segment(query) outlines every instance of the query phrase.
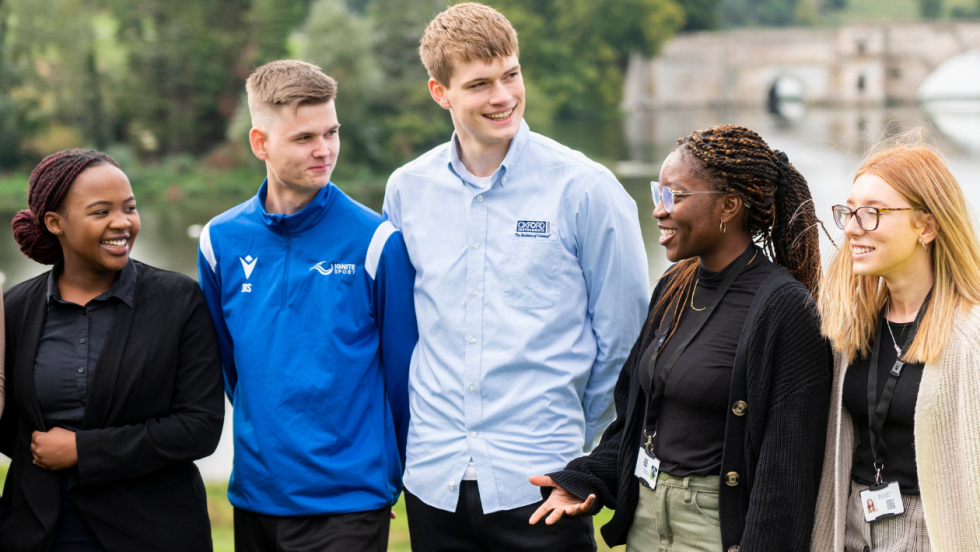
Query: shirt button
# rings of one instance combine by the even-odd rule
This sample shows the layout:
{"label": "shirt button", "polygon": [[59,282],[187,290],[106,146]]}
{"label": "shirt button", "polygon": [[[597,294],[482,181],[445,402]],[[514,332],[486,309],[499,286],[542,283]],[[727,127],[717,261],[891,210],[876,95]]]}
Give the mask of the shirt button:
{"label": "shirt button", "polygon": [[503,177],[502,180],[502,182],[506,182],[507,181],[507,177]]}
{"label": "shirt button", "polygon": [[79,339],[79,343],[82,344],[86,343],[84,338],[80,338],[82,339]]}
{"label": "shirt button", "polygon": [[454,483],[450,483],[449,486],[450,489],[453,490],[455,489],[455,485]]}
{"label": "shirt button", "polygon": [[474,296],[477,296],[478,295],[478,291],[476,290],[474,290],[470,293]]}
{"label": "shirt button", "polygon": [[469,387],[469,391],[471,392],[475,392],[475,385],[470,385]]}
{"label": "shirt button", "polygon": [[480,247],[480,243],[478,242],[474,244],[474,248],[478,248]]}
{"label": "shirt button", "polygon": [[84,369],[83,368],[79,368],[77,369],[78,373],[83,373],[84,371]]}
{"label": "shirt button", "polygon": [[477,200],[481,202],[483,201],[483,199],[482,195],[478,195],[480,196],[477,196]]}
{"label": "shirt button", "polygon": [[470,437],[475,438],[477,434],[474,430],[473,432],[470,433]]}
{"label": "shirt button", "polygon": [[476,338],[471,338],[470,341],[471,344],[475,344],[477,342]]}

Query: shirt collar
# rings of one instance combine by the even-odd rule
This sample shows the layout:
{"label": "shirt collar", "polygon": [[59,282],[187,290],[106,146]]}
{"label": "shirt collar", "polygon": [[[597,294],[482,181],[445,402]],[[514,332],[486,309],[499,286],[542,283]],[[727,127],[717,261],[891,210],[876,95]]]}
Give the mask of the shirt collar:
{"label": "shirt collar", "polygon": [[[527,145],[530,135],[530,131],[526,122],[522,119],[517,133],[512,140],[507,153],[499,168],[493,174],[491,184],[498,183],[502,185],[506,182],[502,177],[511,172]],[[454,130],[450,144],[448,166],[458,177],[471,184],[476,184],[477,177],[473,176],[466,168],[459,157],[459,142],[457,134]]]}
{"label": "shirt collar", "polygon": [[[134,301],[137,276],[137,271],[134,261],[130,258],[108,291],[94,299],[102,301],[115,297],[131,308],[134,306]],[[49,304],[52,300],[64,303],[58,285],[58,279],[64,268],[64,262],[62,258],[54,266],[47,276],[47,297]]]}

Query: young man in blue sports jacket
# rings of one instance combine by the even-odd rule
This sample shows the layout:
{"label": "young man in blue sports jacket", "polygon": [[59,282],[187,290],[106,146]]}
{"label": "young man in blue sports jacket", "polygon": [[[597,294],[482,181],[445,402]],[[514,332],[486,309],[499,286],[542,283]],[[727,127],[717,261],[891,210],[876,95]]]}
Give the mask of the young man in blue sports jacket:
{"label": "young man in blue sports jacket", "polygon": [[277,61],[256,69],[246,83],[251,119],[250,143],[256,156],[266,162],[268,176],[255,197],[211,220],[200,237],[199,276],[218,333],[227,394],[234,408],[234,465],[227,496],[234,507],[235,546],[238,551],[310,550],[348,552],[385,550],[392,506],[400,494],[408,424],[407,373],[418,336],[413,301],[414,274],[401,233],[376,213],[350,199],[329,181],[340,147],[335,103],[336,83],[315,66],[300,61]]}

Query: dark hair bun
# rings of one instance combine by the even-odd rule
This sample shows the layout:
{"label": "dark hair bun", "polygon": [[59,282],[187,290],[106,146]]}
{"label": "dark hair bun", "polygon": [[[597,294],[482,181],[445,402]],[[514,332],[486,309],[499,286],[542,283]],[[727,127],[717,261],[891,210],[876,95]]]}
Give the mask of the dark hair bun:
{"label": "dark hair bun", "polygon": [[55,236],[40,226],[43,222],[37,220],[30,210],[21,210],[14,218],[11,224],[14,236],[22,252],[36,262],[43,264],[54,264],[62,255],[60,244]]}

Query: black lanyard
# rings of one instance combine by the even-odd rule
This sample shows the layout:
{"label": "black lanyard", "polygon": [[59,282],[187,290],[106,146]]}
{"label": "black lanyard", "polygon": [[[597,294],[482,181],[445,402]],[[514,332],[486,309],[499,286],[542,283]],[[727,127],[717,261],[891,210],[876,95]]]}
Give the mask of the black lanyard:
{"label": "black lanyard", "polygon": [[[756,246],[749,246],[735,262],[710,300],[709,305],[702,310],[694,313],[695,318],[692,326],[664,366],[660,374],[660,384],[658,385],[656,379],[652,378],[653,393],[647,404],[647,409],[652,403],[656,408],[662,399],[670,372],[677,361],[686,348],[698,333],[733,283],[758,252]],[[673,318],[667,320],[666,328],[658,341],[649,363],[648,370],[652,377],[658,355],[666,340]],[[644,415],[644,420],[648,419]]]}
{"label": "black lanyard", "polygon": [[920,323],[929,303],[931,295],[931,290],[920,307],[913,329],[906,338],[902,347],[891,370],[880,400],[877,400],[877,381],[880,347],[884,325],[888,323],[883,313],[880,314],[869,366],[868,388],[869,436],[876,474],[876,485],[881,484],[881,471],[884,467],[883,462],[879,467],[879,460],[883,459],[887,451],[887,447],[881,437],[881,433],[893,396],[895,388],[900,377],[905,363],[901,358],[908,350],[917,332]]}

